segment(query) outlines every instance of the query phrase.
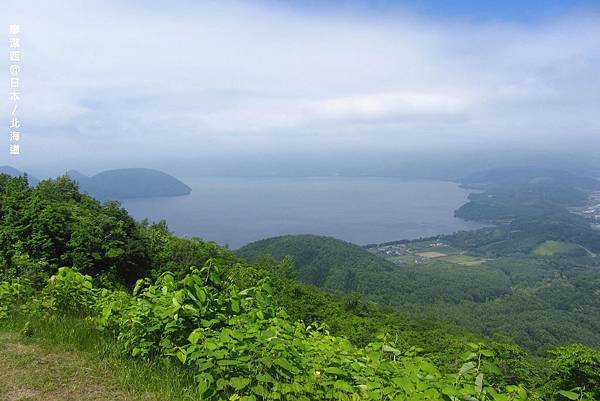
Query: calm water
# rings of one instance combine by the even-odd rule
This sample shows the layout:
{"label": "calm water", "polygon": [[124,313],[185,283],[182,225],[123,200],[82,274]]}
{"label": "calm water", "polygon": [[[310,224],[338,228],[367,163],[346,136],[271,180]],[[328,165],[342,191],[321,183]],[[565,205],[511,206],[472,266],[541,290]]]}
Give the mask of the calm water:
{"label": "calm water", "polygon": [[204,178],[184,181],[194,189],[189,196],[166,198],[137,199],[124,201],[123,206],[137,219],[147,218],[151,221],[166,220],[170,229],[181,236],[197,236],[236,248],[256,240],[279,235],[308,233],[332,236],[358,244],[377,243],[402,239],[408,239],[483,227],[479,224],[454,218],[452,212],[466,202],[469,191],[458,187],[455,183],[425,180],[407,180],[388,178],[349,178],[327,177],[323,178],[248,179],[244,178]]}

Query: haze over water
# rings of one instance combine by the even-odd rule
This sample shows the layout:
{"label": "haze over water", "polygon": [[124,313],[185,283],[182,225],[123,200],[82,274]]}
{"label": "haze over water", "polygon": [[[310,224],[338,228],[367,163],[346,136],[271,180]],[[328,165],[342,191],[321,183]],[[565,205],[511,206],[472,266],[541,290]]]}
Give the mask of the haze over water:
{"label": "haze over water", "polygon": [[179,235],[200,237],[237,248],[255,240],[287,234],[315,234],[331,236],[358,244],[378,243],[402,239],[409,239],[484,227],[479,223],[465,221],[454,217],[453,212],[467,201],[467,197],[470,192],[451,182],[424,180],[406,180],[394,178],[360,178],[321,177],[313,178],[202,178],[183,180],[194,189],[189,196],[166,198],[134,199],[123,201],[123,206],[137,219],[147,218],[151,221],[166,220],[170,229]]}

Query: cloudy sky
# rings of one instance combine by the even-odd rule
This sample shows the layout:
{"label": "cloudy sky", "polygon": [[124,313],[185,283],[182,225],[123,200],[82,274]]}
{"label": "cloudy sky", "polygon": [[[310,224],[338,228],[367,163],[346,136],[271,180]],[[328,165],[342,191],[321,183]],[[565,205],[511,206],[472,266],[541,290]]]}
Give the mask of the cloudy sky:
{"label": "cloudy sky", "polygon": [[[206,157],[225,158],[244,153],[275,153],[292,149],[296,152],[382,150],[404,152],[446,148],[484,148],[492,146],[600,146],[600,7],[595,1],[455,1],[414,0],[401,3],[390,1],[226,1],[4,0],[0,19],[8,43],[8,24],[20,24],[22,61],[20,115],[23,122],[22,156],[9,158],[7,134],[0,163],[32,168],[77,168],[91,172],[99,168],[151,165],[156,160],[174,162]],[[2,114],[7,133],[10,107],[8,99],[9,56],[2,58],[6,94]]]}

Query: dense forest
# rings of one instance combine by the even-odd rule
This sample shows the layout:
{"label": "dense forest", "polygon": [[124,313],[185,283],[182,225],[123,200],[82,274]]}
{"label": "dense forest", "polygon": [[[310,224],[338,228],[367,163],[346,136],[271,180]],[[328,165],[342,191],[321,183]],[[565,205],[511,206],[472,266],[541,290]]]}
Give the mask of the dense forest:
{"label": "dense forest", "polygon": [[[435,267],[428,273],[431,297],[409,291],[416,279],[415,273],[353,245],[333,250],[335,242],[308,237],[313,253],[303,259],[263,255],[249,263],[225,247],[198,239],[183,239],[170,233],[165,223],[136,222],[115,202],[101,203],[80,192],[76,184],[67,177],[43,181],[31,188],[25,177],[0,176],[0,329],[19,331],[22,336],[33,339],[51,335],[52,327],[69,325],[113,344],[123,358],[160,366],[189,387],[191,399],[265,400],[278,399],[322,400],[451,400],[598,399],[600,395],[600,351],[581,344],[562,344],[533,355],[512,341],[510,331],[495,337],[430,316],[419,316],[412,311],[388,307],[365,291],[361,268],[382,280],[372,285],[384,294],[386,281],[399,271],[408,282],[394,281],[406,295],[434,307],[440,300],[467,308],[460,295],[466,282],[471,285],[472,303],[505,294],[513,281],[537,283],[539,272],[546,269],[543,258],[528,271],[504,272],[503,267],[490,270],[490,277],[479,279],[466,268],[454,281],[436,280]],[[565,281],[555,288],[569,288],[575,295],[568,299],[582,301],[581,290],[573,288],[569,272],[563,270],[562,277],[548,271],[550,285],[541,286],[556,303],[563,302],[554,291],[553,280]],[[577,275],[581,287],[597,288],[591,275]],[[570,260],[586,272],[590,263],[586,256]],[[325,271],[316,264],[321,256],[330,263]],[[584,304],[571,307],[589,313]],[[297,275],[314,285],[296,280]]]}
{"label": "dense forest", "polygon": [[600,231],[592,229],[587,221],[582,217],[569,212],[568,207],[585,204],[591,191],[600,190],[600,181],[590,178],[577,176],[566,172],[547,169],[517,168],[505,168],[472,175],[462,180],[462,185],[468,188],[478,189],[482,191],[470,195],[468,202],[456,211],[456,215],[462,218],[493,223],[497,227],[458,234],[447,238],[454,244],[474,253],[492,256],[517,255],[528,255],[540,244],[549,239],[578,244],[593,252],[600,252]]}
{"label": "dense forest", "polygon": [[600,301],[597,296],[600,286],[600,262],[586,254],[573,256],[567,255],[540,256],[534,255],[487,258],[481,265],[470,266],[443,259],[435,259],[423,264],[394,263],[357,246],[331,238],[312,236],[285,236],[256,242],[240,249],[239,254],[251,261],[264,254],[273,255],[278,261],[290,255],[295,262],[295,277],[307,283],[338,293],[357,293],[380,304],[392,307],[414,317],[426,316],[451,321],[479,334],[488,336],[503,335],[509,336],[522,346],[536,353],[543,353],[548,346],[578,342],[596,347],[600,347]]}

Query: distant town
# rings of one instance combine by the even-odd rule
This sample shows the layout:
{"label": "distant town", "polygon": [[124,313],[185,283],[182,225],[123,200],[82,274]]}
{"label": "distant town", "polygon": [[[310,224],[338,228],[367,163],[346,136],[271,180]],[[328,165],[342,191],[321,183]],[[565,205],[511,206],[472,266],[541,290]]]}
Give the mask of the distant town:
{"label": "distant town", "polygon": [[593,228],[600,229],[600,191],[593,191],[590,195],[588,205],[578,208],[571,210],[575,213],[579,215],[584,217],[589,220]]}
{"label": "distant town", "polygon": [[480,265],[489,259],[480,258],[466,255],[464,251],[453,247],[448,244],[437,239],[431,239],[419,241],[390,243],[369,247],[370,251],[383,257],[399,265],[414,265],[427,264],[438,261],[447,262],[468,266],[476,266]]}

